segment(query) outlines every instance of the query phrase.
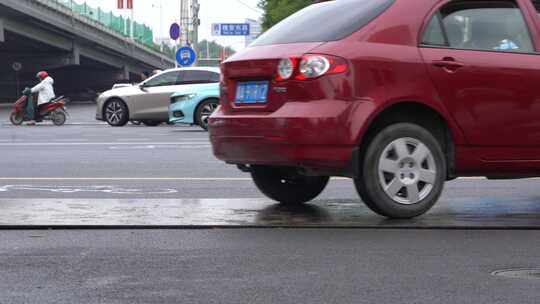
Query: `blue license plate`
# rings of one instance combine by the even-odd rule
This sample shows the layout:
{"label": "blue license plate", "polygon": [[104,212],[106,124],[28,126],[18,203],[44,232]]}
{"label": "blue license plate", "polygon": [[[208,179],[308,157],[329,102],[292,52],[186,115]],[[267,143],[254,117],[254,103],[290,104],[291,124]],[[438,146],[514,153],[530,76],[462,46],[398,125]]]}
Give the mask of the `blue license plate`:
{"label": "blue license plate", "polygon": [[266,103],[267,99],[269,83],[268,81],[253,81],[251,82],[239,82],[237,85],[236,96],[235,103],[240,104],[257,104]]}

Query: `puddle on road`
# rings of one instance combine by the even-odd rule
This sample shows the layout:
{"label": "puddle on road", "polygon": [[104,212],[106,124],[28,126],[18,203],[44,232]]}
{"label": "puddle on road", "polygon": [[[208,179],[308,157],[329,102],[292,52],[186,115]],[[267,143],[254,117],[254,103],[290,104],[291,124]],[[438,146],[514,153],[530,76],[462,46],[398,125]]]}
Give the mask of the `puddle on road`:
{"label": "puddle on road", "polygon": [[[527,201],[505,201],[495,198],[476,201],[442,200],[426,215],[410,220],[391,220],[376,215],[358,200],[318,200],[310,204],[299,206],[283,206],[267,199],[256,198],[252,199],[0,199],[0,225],[15,226],[19,225],[32,226],[116,226],[219,227],[338,227],[385,228],[489,228],[493,229],[520,228],[540,229],[540,205]],[[92,192],[103,191],[109,193],[117,192],[133,194],[138,189],[126,189],[104,186],[104,188],[96,187],[56,187],[51,191],[88,191]],[[44,186],[32,188],[43,192]],[[167,192],[173,189],[160,189],[159,191]],[[19,185],[15,187],[27,187]]]}

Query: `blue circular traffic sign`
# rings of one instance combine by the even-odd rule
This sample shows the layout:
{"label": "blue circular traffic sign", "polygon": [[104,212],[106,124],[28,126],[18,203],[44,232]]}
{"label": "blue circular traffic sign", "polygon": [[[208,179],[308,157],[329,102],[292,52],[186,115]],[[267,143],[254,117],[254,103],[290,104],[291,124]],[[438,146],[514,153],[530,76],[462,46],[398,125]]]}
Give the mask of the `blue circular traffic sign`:
{"label": "blue circular traffic sign", "polygon": [[173,23],[170,28],[170,38],[173,40],[177,40],[180,36],[181,29],[180,28],[179,24],[175,23]]}
{"label": "blue circular traffic sign", "polygon": [[194,50],[192,48],[188,47],[182,47],[177,51],[176,55],[176,59],[179,65],[184,66],[190,66],[195,62],[196,58],[196,54]]}

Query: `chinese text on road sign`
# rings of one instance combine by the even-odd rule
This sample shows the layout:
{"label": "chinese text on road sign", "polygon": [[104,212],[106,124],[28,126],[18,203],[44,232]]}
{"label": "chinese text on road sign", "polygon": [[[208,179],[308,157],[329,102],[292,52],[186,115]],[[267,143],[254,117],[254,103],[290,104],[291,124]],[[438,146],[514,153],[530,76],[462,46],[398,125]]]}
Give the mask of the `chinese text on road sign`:
{"label": "chinese text on road sign", "polygon": [[250,36],[250,24],[246,23],[217,23],[212,25],[212,36]]}

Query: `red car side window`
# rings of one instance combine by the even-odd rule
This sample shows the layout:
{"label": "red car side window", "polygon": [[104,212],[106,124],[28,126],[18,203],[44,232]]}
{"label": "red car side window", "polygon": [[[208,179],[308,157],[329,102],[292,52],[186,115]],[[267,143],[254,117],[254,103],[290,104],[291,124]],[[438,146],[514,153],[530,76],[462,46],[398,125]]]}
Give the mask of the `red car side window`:
{"label": "red car side window", "polygon": [[423,45],[444,46],[457,49],[464,49],[509,52],[534,52],[533,44],[525,21],[518,5],[515,0],[500,0],[496,1],[453,1],[443,6],[433,18],[425,31],[423,41]]}
{"label": "red car side window", "polygon": [[439,14],[435,14],[432,18],[430,22],[427,27],[423,37],[422,44],[426,45],[439,46],[448,46],[445,35],[440,18]]}

